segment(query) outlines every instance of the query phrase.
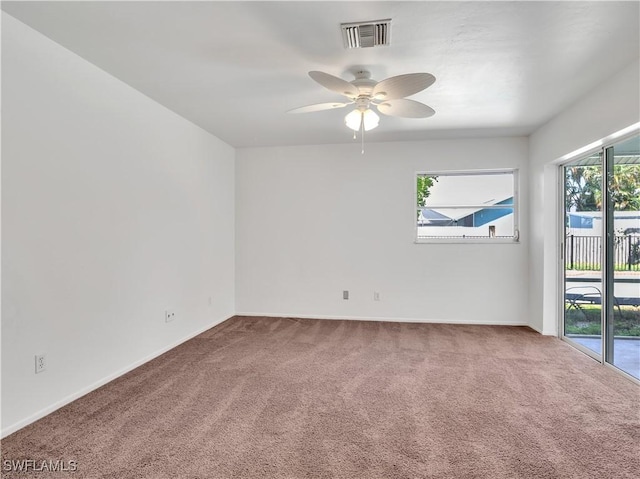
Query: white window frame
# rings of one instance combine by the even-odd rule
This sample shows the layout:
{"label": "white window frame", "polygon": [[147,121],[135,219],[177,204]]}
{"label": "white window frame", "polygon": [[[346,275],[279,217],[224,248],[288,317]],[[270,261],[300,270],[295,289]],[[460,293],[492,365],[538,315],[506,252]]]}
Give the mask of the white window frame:
{"label": "white window frame", "polygon": [[[498,169],[464,170],[455,170],[435,171],[431,170],[423,171],[416,171],[413,176],[413,199],[412,214],[414,234],[414,243],[419,244],[432,244],[436,243],[455,244],[520,244],[520,238],[519,220],[520,214],[519,189],[519,170],[516,168],[500,168]],[[513,178],[513,205],[514,215],[513,222],[514,236],[507,238],[502,237],[492,238],[480,238],[476,237],[470,238],[456,237],[458,238],[439,238],[435,237],[431,238],[418,237],[418,225],[416,220],[417,200],[417,180],[418,176],[465,176],[476,175],[480,176],[490,174],[512,174]]]}

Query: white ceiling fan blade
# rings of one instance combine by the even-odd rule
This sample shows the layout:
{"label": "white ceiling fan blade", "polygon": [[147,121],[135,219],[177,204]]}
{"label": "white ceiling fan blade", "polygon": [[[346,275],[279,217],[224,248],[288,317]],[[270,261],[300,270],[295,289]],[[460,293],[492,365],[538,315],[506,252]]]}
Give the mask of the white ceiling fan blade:
{"label": "white ceiling fan blade", "polygon": [[379,111],[385,115],[408,118],[426,118],[434,115],[435,111],[430,107],[422,103],[413,100],[405,99],[397,99],[393,100],[385,101],[384,102],[376,105]]}
{"label": "white ceiling fan blade", "polygon": [[331,103],[324,103],[314,104],[293,109],[288,111],[287,113],[304,113],[320,111],[341,108],[353,103],[354,102],[339,103],[341,102],[333,102]]}
{"label": "white ceiling fan blade", "polygon": [[412,73],[391,77],[380,82],[375,86],[372,92],[372,96],[383,101],[403,98],[412,95],[421,91],[432,85],[435,81],[435,77],[428,73]]}
{"label": "white ceiling fan blade", "polygon": [[316,82],[328,89],[350,98],[357,98],[359,95],[359,91],[356,86],[338,77],[319,71],[310,71],[309,76]]}

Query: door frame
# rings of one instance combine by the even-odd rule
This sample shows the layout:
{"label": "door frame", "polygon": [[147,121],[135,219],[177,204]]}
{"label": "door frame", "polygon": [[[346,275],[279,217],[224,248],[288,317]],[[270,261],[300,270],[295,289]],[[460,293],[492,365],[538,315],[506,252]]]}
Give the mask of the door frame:
{"label": "door frame", "polygon": [[[597,153],[600,153],[600,161],[602,166],[603,158],[603,146],[601,145],[585,151],[575,157],[563,162],[558,165],[558,214],[559,256],[559,266],[558,317],[559,321],[558,330],[558,337],[562,340],[567,342],[575,348],[599,362],[603,363],[604,354],[599,354],[591,349],[573,340],[565,335],[565,321],[566,299],[565,295],[566,287],[566,262],[565,258],[566,246],[565,242],[566,238],[566,200],[565,167],[578,160],[587,158]],[[604,316],[603,312],[605,308],[601,308],[601,315],[600,319],[601,325],[601,353],[604,353],[604,336],[603,332]],[[600,281],[601,285],[604,285],[603,267],[601,267]],[[601,265],[603,261],[604,248],[601,248]],[[602,242],[604,231],[604,226],[600,233]]]}

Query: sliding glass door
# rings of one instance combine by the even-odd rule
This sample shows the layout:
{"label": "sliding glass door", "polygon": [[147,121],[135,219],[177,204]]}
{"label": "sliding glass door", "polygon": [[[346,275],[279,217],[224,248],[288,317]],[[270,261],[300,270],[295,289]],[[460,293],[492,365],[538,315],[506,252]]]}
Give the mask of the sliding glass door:
{"label": "sliding glass door", "polygon": [[565,190],[564,196],[565,254],[564,295],[565,299],[564,322],[564,336],[570,339],[588,354],[600,359],[602,354],[602,317],[603,291],[601,263],[603,222],[602,221],[602,201],[600,185],[602,181],[602,154],[598,153],[575,161],[564,166]]}
{"label": "sliding glass door", "polygon": [[640,380],[640,136],[606,147],[599,152],[571,162],[561,167],[564,178],[564,295],[563,336],[575,346],[600,361],[609,363]]}
{"label": "sliding glass door", "polygon": [[607,256],[605,276],[608,282],[605,322],[606,328],[605,360],[631,375],[640,379],[640,160],[640,136],[615,145],[605,150],[605,167],[607,171],[607,196],[606,200],[607,218]]}

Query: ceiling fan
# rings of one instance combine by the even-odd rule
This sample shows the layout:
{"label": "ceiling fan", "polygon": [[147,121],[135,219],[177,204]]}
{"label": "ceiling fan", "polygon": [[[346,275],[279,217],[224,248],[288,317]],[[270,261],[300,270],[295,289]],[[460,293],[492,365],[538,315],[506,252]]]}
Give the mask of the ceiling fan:
{"label": "ceiling fan", "polygon": [[316,71],[309,72],[309,76],[318,83],[328,89],[347,97],[350,101],[342,102],[334,102],[314,104],[289,110],[289,113],[304,113],[341,108],[351,105],[355,105],[355,109],[345,116],[345,125],[355,132],[361,130],[362,132],[370,130],[378,126],[379,116],[371,109],[372,105],[381,113],[385,115],[407,118],[426,118],[436,114],[432,108],[420,102],[404,98],[426,89],[435,82],[435,77],[428,73],[414,73],[401,75],[388,78],[379,82],[372,79],[369,71],[361,70],[354,73],[355,79],[350,82],[324,72]]}

